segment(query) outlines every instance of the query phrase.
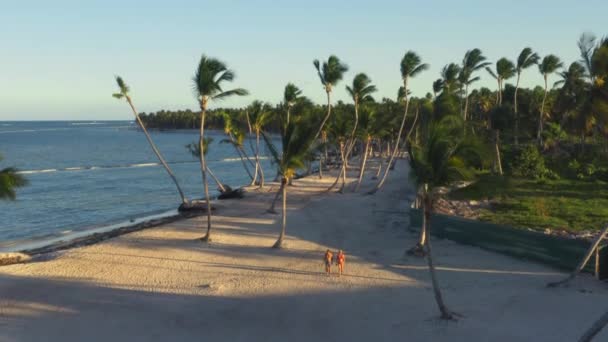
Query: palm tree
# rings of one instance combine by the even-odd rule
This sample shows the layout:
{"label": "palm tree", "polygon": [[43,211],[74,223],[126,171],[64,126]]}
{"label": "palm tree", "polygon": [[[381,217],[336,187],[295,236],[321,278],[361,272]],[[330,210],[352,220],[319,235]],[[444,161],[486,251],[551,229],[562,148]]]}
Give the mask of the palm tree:
{"label": "palm tree", "polygon": [[458,84],[458,76],[461,69],[456,63],[451,63],[443,67],[441,74],[443,87],[442,89],[446,94],[451,94],[451,92],[457,88]]}
{"label": "palm tree", "polygon": [[[8,167],[0,170],[0,199],[5,200],[15,200],[16,196],[15,188],[22,187],[28,184],[28,182],[23,176],[18,173],[17,169],[12,167]],[[3,158],[0,154],[0,162]]]}
{"label": "palm tree", "polygon": [[545,85],[544,90],[544,94],[540,110],[539,117],[539,121],[537,133],[537,140],[539,145],[542,146],[542,133],[543,129],[544,117],[545,105],[548,92],[548,76],[553,73],[562,68],[563,64],[557,56],[551,54],[544,57],[542,61],[539,65],[539,71],[543,76]]}
{"label": "palm tree", "polygon": [[355,135],[359,118],[359,106],[363,103],[375,101],[374,100],[371,94],[377,91],[376,86],[371,84],[371,80],[365,73],[359,73],[354,77],[352,86],[346,86],[347,91],[353,100],[354,103],[355,119],[351,135],[350,136],[350,141],[345,157],[345,162],[347,162],[355,143]]}
{"label": "palm tree", "polygon": [[255,156],[256,166],[256,170],[259,170],[260,178],[260,188],[263,188],[264,184],[264,173],[261,165],[259,156],[260,152],[260,140],[261,132],[263,128],[272,118],[272,112],[269,106],[259,101],[254,101],[250,106],[248,112],[248,120],[250,120],[250,124],[251,128],[255,134],[256,138]]}
{"label": "palm tree", "polygon": [[[194,158],[200,158],[200,148],[201,144],[195,142],[185,145],[186,149],[191,153]],[[219,180],[211,170],[207,164],[207,171],[214,180],[218,187],[218,188],[221,193],[226,193],[227,191],[226,187]],[[204,149],[202,153],[206,156],[208,154],[209,146],[214,140],[210,137],[205,137],[202,145]]]}
{"label": "palm tree", "polygon": [[219,142],[222,143],[228,143],[232,145],[237,153],[242,163],[245,170],[249,176],[253,183],[255,180],[254,176],[249,169],[247,164],[245,160],[249,161],[250,164],[252,164],[243,147],[246,136],[245,132],[240,128],[233,124],[233,120],[231,116],[227,113],[222,113],[223,120],[224,124],[224,132],[228,137],[228,139],[224,139]]}
{"label": "palm tree", "polygon": [[405,123],[409,107],[408,94],[409,89],[408,84],[409,80],[429,68],[428,64],[422,62],[420,57],[413,51],[407,51],[401,61],[400,67],[403,84],[402,96],[405,104],[405,110],[397,136],[394,148],[389,159],[388,167],[386,167],[382,178],[375,188],[369,193],[374,193],[380,189],[384,184],[388,175],[388,173],[398,151],[402,133]]}
{"label": "palm tree", "polygon": [[500,58],[496,63],[496,73],[490,68],[486,66],[486,69],[490,74],[493,78],[497,80],[498,86],[496,105],[502,105],[503,82],[508,79],[514,76],[516,71],[515,66],[512,62],[505,58]]}
{"label": "palm tree", "polygon": [[445,306],[436,276],[430,238],[431,224],[431,216],[434,210],[434,205],[438,197],[438,187],[449,185],[455,181],[472,178],[472,174],[465,157],[477,152],[475,147],[462,136],[461,120],[453,115],[449,115],[437,122],[431,122],[422,145],[417,146],[409,145],[411,171],[419,190],[419,198],[422,205],[423,219],[421,230],[421,239],[417,246],[407,252],[426,255],[433,286],[435,298],[441,312],[441,319],[454,319],[454,314]]}
{"label": "palm tree", "polygon": [[385,134],[386,134],[388,124],[387,119],[391,119],[387,116],[378,115],[375,109],[363,107],[362,114],[359,118],[359,136],[363,142],[365,140],[365,146],[363,150],[363,154],[361,160],[360,169],[357,183],[353,191],[358,192],[362,182],[366,166],[368,156],[370,152],[371,144],[373,139],[378,138]]}
{"label": "palm tree", "polygon": [[228,90],[223,90],[222,86],[224,83],[233,81],[235,75],[233,71],[228,69],[224,63],[216,59],[202,55],[197,69],[193,78],[194,86],[201,111],[200,140],[199,139],[200,149],[200,156],[201,170],[207,206],[207,232],[201,241],[210,241],[211,225],[211,206],[208,188],[206,166],[203,143],[204,143],[204,132],[206,112],[210,101],[224,99],[231,96],[243,96],[249,94],[245,89],[239,88]]}
{"label": "palm tree", "polygon": [[435,99],[437,98],[437,94],[440,92],[443,87],[443,80],[441,79],[437,79],[437,80],[433,82],[432,86],[433,90],[433,98]]}
{"label": "palm tree", "polygon": [[284,91],[284,95],[283,102],[287,110],[286,113],[286,123],[289,124],[290,118],[291,110],[295,105],[300,98],[303,91],[293,84],[289,82],[285,87]]}
{"label": "palm tree", "polygon": [[462,63],[462,67],[458,78],[461,86],[464,86],[464,97],[465,101],[462,115],[465,122],[468,118],[468,87],[473,83],[479,80],[479,77],[473,77],[473,74],[477,71],[489,65],[489,62],[485,62],[486,58],[482,53],[480,49],[475,48],[466,52]]}
{"label": "palm tree", "polygon": [[320,135],[323,130],[325,125],[331,114],[331,93],[333,88],[343,77],[344,73],[348,71],[348,66],[340,61],[338,57],[331,55],[326,62],[321,65],[319,60],[314,59],[313,64],[316,69],[327,96],[327,113],[322,122],[313,140],[316,140]]}
{"label": "palm tree", "polygon": [[260,131],[269,149],[272,156],[278,164],[278,168],[281,175],[281,186],[279,191],[282,193],[282,221],[280,234],[272,248],[281,248],[285,237],[287,220],[287,192],[289,180],[293,178],[297,169],[304,167],[304,160],[309,149],[315,138],[315,133],[316,127],[302,117],[295,118],[295,120],[291,119],[288,124],[286,118],[281,118],[282,124],[281,136],[282,144],[281,154],[265,132]]}
{"label": "palm tree", "polygon": [[120,76],[116,76],[115,78],[120,91],[111,95],[115,98],[120,99],[125,99],[131,108],[134,115],[139,126],[142,130],[148,142],[158,159],[165,169],[168,174],[171,178],[175,185],[178,191],[181,198],[183,204],[187,204],[188,202],[176,178],[171,169],[162,156],[160,152],[154,143],[139,115],[134,106],[131,98],[129,94],[130,89],[128,86]]}
{"label": "palm tree", "polygon": [[521,75],[524,69],[526,69],[534,65],[538,64],[539,58],[538,54],[534,53],[530,47],[525,47],[520,53],[517,59],[516,72],[517,78],[514,95],[514,115],[515,113],[514,141],[515,145],[518,145],[519,125],[518,98],[518,93]]}

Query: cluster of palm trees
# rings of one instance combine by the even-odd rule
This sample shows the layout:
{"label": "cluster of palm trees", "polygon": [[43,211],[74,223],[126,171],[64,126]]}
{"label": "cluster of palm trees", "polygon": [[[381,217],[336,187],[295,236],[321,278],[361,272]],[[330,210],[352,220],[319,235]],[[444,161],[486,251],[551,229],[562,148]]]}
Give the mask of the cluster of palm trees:
{"label": "cluster of palm trees", "polygon": [[[289,185],[299,170],[310,169],[317,162],[320,178],[327,167],[335,167],[338,173],[332,188],[342,180],[339,192],[345,192],[347,169],[358,161],[358,179],[352,190],[359,192],[370,155],[376,157],[378,183],[368,192],[372,194],[381,189],[401,152],[408,151],[413,178],[418,186],[419,201],[422,205],[423,221],[419,243],[410,250],[413,254],[427,256],[437,302],[443,318],[450,319],[455,316],[445,305],[437,283],[430,240],[430,223],[438,188],[458,180],[471,178],[474,170],[488,167],[483,155],[490,144],[494,147],[493,170],[502,175],[500,132],[511,132],[515,146],[524,138],[542,145],[543,127],[547,120],[556,120],[561,98],[575,97],[576,101],[568,102],[567,118],[585,122],[583,136],[608,132],[608,40],[599,41],[585,34],[579,42],[583,63],[576,62],[566,71],[559,73],[563,80],[555,84],[562,89],[549,89],[548,78],[564,66],[557,56],[549,55],[542,58],[530,48],[523,48],[515,63],[506,58],[497,59],[494,69],[479,48],[468,50],[461,63],[450,63],[441,70],[441,78],[432,83],[432,93],[420,98],[410,97],[411,80],[429,68],[415,51],[406,51],[400,63],[400,75],[403,85],[398,89],[396,101],[384,98],[378,103],[372,95],[378,90],[368,75],[361,73],[355,75],[351,84],[345,87],[353,103],[332,103],[332,94],[349,69],[343,61],[332,55],[325,61],[314,60],[313,64],[327,98],[326,106],[316,105],[306,98],[298,87],[290,82],[285,87],[282,102],[276,106],[256,101],[246,108],[230,112],[222,110],[213,113],[223,121],[226,141],[234,146],[253,184],[263,187],[269,173],[264,171],[260,162],[262,140],[272,157],[280,184],[275,200],[282,198],[282,221],[280,233],[273,247],[283,246],[287,226],[286,205]],[[197,67],[193,81],[199,107],[199,143],[190,145],[190,151],[198,154],[205,197],[207,224],[203,241],[211,241],[212,213],[207,176],[210,172],[204,156],[210,143],[205,134],[207,114],[211,102],[234,96],[248,95],[247,91],[240,88],[225,90],[226,85],[234,80],[236,74],[220,61],[203,55]],[[187,202],[173,174],[154,145],[134,108],[126,84],[117,76],[120,92],[114,96],[126,99],[157,156],[175,183],[183,201]],[[544,87],[532,90],[519,88],[523,72],[536,64],[544,80]],[[498,82],[495,92],[485,88],[471,90],[471,86],[481,79],[482,69]],[[270,126],[279,128],[280,146],[272,140]],[[244,147],[248,132],[253,159],[248,156]],[[508,118],[514,118],[512,126],[501,124]],[[516,76],[515,86],[504,83]],[[223,184],[213,176],[221,190]],[[522,132],[522,117],[527,124]],[[274,200],[270,211],[274,211]]]}

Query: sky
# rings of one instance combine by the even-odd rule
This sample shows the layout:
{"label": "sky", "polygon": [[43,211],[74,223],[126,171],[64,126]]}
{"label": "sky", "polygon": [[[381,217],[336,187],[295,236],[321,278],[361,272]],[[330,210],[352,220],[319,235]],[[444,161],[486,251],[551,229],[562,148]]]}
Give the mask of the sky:
{"label": "sky", "polygon": [[[602,0],[452,1],[444,0],[410,1],[406,0],[344,1],[317,0],[295,1],[262,0],[84,1],[56,0],[52,1],[0,0],[0,120],[127,120],[133,117],[126,104],[110,97],[116,90],[114,75],[121,75],[130,86],[133,100],[139,112],[176,109],[197,109],[197,102],[193,90],[192,77],[202,53],[223,60],[237,75],[231,86],[249,89],[250,96],[218,101],[211,106],[243,107],[255,99],[276,103],[280,102],[285,84],[292,82],[301,88],[306,96],[322,104],[325,100],[325,94],[312,63],[314,59],[326,60],[333,53],[350,66],[344,78],[334,89],[334,100],[350,101],[344,88],[360,72],[366,73],[378,87],[377,98],[387,97],[394,98],[401,83],[399,62],[407,50],[416,51],[431,68],[409,82],[414,96],[425,96],[445,63],[460,63],[466,50],[479,47],[492,63],[504,56],[514,61],[522,48],[529,46],[541,55],[556,54],[568,65],[579,58],[576,42],[582,32],[592,32],[599,36],[608,35],[606,20],[608,1]],[[542,78],[535,67],[525,71],[522,77],[522,86],[542,85]],[[496,87],[494,80],[484,70],[476,86]]]}

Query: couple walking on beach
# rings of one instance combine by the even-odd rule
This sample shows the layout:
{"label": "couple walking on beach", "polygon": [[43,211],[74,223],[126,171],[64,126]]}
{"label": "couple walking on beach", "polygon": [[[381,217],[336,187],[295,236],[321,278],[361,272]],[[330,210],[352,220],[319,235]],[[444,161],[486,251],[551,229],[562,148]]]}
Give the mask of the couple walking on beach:
{"label": "couple walking on beach", "polygon": [[[343,251],[339,250],[336,255],[335,258],[335,262],[338,267],[339,271],[339,276],[341,276],[343,272],[345,263],[345,255]],[[331,266],[333,259],[334,259],[333,254],[329,249],[327,249],[324,256],[325,270],[328,277],[331,273]]]}

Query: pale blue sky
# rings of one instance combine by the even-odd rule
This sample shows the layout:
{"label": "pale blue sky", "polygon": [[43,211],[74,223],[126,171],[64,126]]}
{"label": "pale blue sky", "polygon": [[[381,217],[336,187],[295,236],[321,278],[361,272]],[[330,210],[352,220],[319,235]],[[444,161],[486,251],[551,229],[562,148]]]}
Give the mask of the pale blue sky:
{"label": "pale blue sky", "polygon": [[[460,62],[466,50],[478,47],[493,61],[503,56],[514,60],[523,47],[531,45],[541,56],[552,52],[568,63],[578,59],[576,40],[583,31],[590,31],[599,36],[608,34],[606,19],[608,0],[574,1],[570,0],[454,1],[359,0],[341,1],[310,0],[297,2],[260,0],[188,1],[184,0],[164,1],[71,1],[67,0],[41,1],[20,0],[0,3],[0,120],[43,120],[130,119],[131,115],[125,104],[110,97],[115,88],[113,76],[118,73],[130,84],[135,103],[140,111],[185,108],[196,108],[191,79],[201,53],[220,58],[236,71],[237,77],[234,86],[248,88],[251,96],[222,102],[222,106],[242,106],[255,99],[277,103],[281,98],[284,85],[291,81],[301,87],[306,95],[318,102],[324,101],[324,94],[312,64],[314,58],[324,59],[334,53],[349,65],[350,70],[335,90],[335,99],[348,100],[343,87],[359,72],[366,72],[378,86],[378,98],[385,96],[394,98],[400,82],[399,60],[407,50],[415,50],[432,68],[411,82],[414,95],[423,95],[431,90],[431,82],[439,77],[439,70],[448,62]],[[536,69],[524,73],[523,86],[541,84],[541,78]],[[496,86],[484,70],[479,85]]]}

